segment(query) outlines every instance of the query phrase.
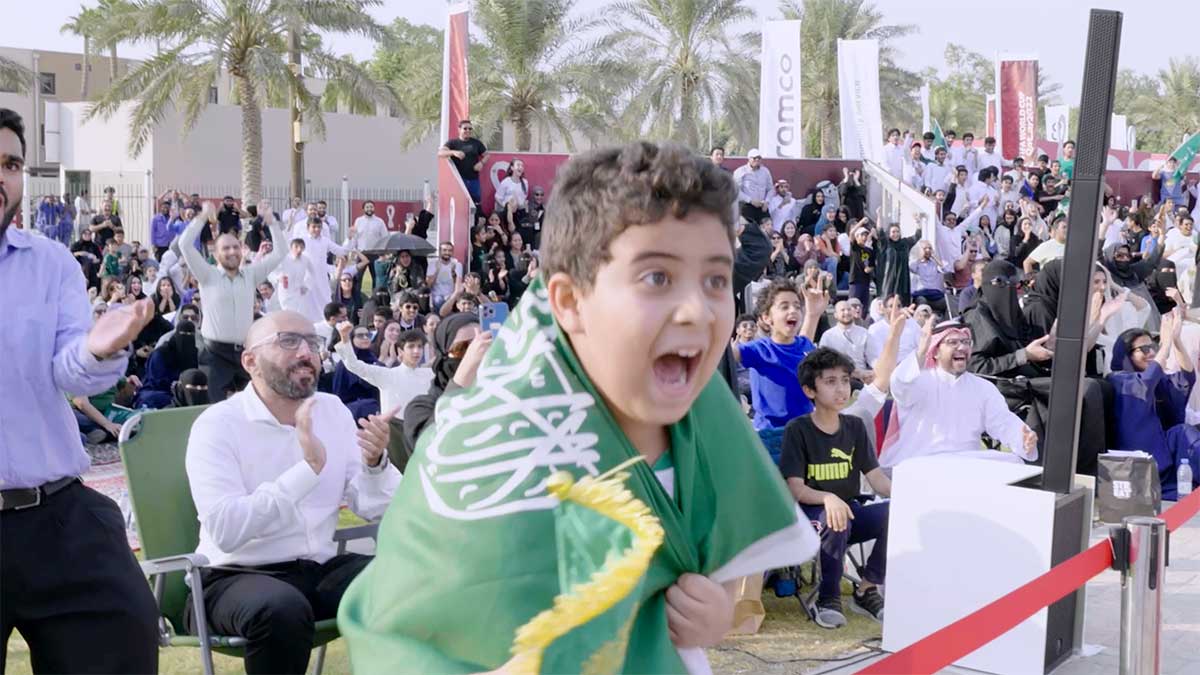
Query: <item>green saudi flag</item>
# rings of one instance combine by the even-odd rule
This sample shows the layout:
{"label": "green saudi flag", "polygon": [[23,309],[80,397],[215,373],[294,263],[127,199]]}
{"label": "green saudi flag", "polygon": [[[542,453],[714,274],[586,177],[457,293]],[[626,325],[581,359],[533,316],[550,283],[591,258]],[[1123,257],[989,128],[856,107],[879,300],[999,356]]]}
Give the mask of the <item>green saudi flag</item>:
{"label": "green saudi flag", "polygon": [[944,137],[942,129],[936,119],[932,119],[932,132],[934,135],[933,147],[936,149],[938,147],[949,149]]}
{"label": "green saudi flag", "polygon": [[[560,501],[550,490],[562,470],[577,480],[597,476],[640,456],[618,426],[553,319],[544,285],[538,279],[526,292],[484,359],[473,387],[444,395],[437,404],[434,427],[423,434],[392,504],[381,523],[376,558],[351,585],[339,610],[339,627],[348,642],[354,671],[359,674],[428,673],[471,673],[498,668],[512,659],[518,630],[549,608],[583,576],[578,560],[619,555],[631,545],[626,533],[600,523],[583,524],[564,535]],[[669,428],[670,491],[643,461],[629,465],[624,486],[660,522],[664,538],[638,582],[616,602],[585,593],[585,601],[602,601],[611,608],[574,628],[546,648],[539,672],[683,673],[704,666],[703,650],[676,650],[668,635],[664,593],[684,573],[700,573],[720,583],[809,559],[819,544],[807,519],[798,520],[796,504],[724,380],[712,377],[685,417]],[[575,561],[576,573],[563,573],[562,560]]]}
{"label": "green saudi flag", "polygon": [[1196,133],[1187,139],[1171,153],[1170,158],[1174,158],[1178,161],[1178,165],[1173,177],[1177,181],[1182,180],[1192,163],[1200,149],[1200,133]]}

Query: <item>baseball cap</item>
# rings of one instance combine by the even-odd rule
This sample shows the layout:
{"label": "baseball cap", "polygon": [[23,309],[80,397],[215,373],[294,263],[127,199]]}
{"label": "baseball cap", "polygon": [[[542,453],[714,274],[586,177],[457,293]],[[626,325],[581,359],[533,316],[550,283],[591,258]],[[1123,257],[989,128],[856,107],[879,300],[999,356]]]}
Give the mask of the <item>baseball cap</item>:
{"label": "baseball cap", "polygon": [[758,148],[753,148],[748,151],[747,156],[748,158],[752,158],[757,157],[761,158],[762,154]]}

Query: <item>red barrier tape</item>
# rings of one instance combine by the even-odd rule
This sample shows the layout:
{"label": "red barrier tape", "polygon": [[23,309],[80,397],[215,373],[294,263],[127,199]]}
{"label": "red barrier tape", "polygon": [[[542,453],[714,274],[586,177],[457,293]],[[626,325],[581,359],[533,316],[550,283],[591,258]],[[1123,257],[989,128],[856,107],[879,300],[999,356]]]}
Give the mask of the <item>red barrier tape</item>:
{"label": "red barrier tape", "polygon": [[[1109,542],[1103,540],[1008,594],[913,644],[859,671],[859,675],[930,675],[966,656],[1010,630],[1040,610],[1071,593],[1098,574],[1112,566],[1112,551]],[[1200,492],[1195,492],[1161,515],[1172,532],[1200,511]]]}

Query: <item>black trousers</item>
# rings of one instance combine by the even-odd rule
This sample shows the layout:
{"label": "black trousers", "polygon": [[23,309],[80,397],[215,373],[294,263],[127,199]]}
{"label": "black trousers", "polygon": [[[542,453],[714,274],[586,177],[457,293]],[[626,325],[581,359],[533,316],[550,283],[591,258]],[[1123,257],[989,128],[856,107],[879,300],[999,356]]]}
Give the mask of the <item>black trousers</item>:
{"label": "black trousers", "polygon": [[770,217],[768,211],[764,208],[755,206],[748,202],[740,202],[740,215],[751,224],[755,225],[759,225],[762,219]]}
{"label": "black trousers", "polygon": [[203,339],[197,362],[208,377],[208,391],[210,403],[222,402],[231,393],[243,389],[251,380],[241,364],[242,346]]}
{"label": "black trousers", "polygon": [[[350,553],[337,556],[322,564],[307,559],[254,567],[205,569],[201,572],[209,628],[217,634],[246,637],[247,641],[244,664],[247,675],[262,673],[299,675],[306,672],[311,653],[316,621],[335,618],[340,601],[348,586],[371,560],[369,556]],[[185,624],[189,633],[195,634],[192,598],[189,594]]]}
{"label": "black trousers", "polygon": [[38,507],[0,512],[0,672],[4,671],[7,642],[15,627],[30,647],[32,671],[36,673],[156,673],[158,668],[157,620],[159,615],[150,587],[129,547],[121,511],[111,499],[78,483],[53,494]]}

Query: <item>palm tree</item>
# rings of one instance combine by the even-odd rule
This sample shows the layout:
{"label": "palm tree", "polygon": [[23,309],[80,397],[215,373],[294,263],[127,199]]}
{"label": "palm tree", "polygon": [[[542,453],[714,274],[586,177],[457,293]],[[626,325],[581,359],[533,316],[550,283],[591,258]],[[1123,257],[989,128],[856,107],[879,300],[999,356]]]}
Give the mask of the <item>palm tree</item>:
{"label": "palm tree", "polygon": [[[802,120],[806,138],[816,139],[821,157],[836,156],[835,140],[840,138],[840,128],[837,40],[875,39],[879,42],[881,86],[885,81],[908,81],[911,85],[916,79],[895,66],[894,59],[896,52],[891,40],[912,33],[918,29],[911,25],[883,25],[883,14],[865,0],[781,0],[780,7],[784,19],[801,19],[802,95]],[[896,89],[881,87],[885,110],[891,107],[885,99]]]}
{"label": "palm tree", "polygon": [[29,68],[7,57],[0,56],[0,91],[23,93],[28,92],[34,80],[34,74]]}
{"label": "palm tree", "polygon": [[74,35],[83,38],[82,69],[80,91],[80,99],[86,101],[88,97],[90,78],[92,47],[92,27],[97,20],[96,10],[81,7],[79,14],[69,17],[68,21],[60,28],[60,33]]}
{"label": "palm tree", "polygon": [[575,0],[476,0],[473,13],[475,23],[482,31],[488,57],[487,67],[477,68],[471,84],[485,94],[474,102],[472,114],[481,118],[504,120],[512,124],[518,152],[531,149],[533,128],[551,129],[561,135],[570,149],[574,149],[565,100],[574,87],[582,67],[579,62],[566,56],[573,37],[589,30],[593,22],[574,16]]}
{"label": "palm tree", "polygon": [[755,57],[759,38],[755,33],[732,35],[730,30],[738,23],[754,21],[755,13],[741,0],[623,0],[607,8],[604,22],[610,31],[588,50],[589,54],[617,54],[624,60],[620,64],[629,75],[626,104],[619,117],[627,135],[648,135],[676,140],[696,149],[706,131],[705,111],[722,110],[727,103],[747,107],[736,116],[736,123],[756,129],[759,70]]}
{"label": "palm tree", "polygon": [[[315,134],[323,136],[324,128],[318,98],[307,91],[302,74],[288,68],[287,28],[300,25],[306,38],[301,47],[313,74],[337,82],[356,96],[388,105],[396,105],[395,92],[376,81],[353,60],[333,55],[316,39],[317,32],[353,34],[376,40],[387,39],[386,30],[372,19],[366,9],[382,5],[381,0],[137,0],[133,14],[120,14],[127,41],[161,42],[165,49],[119,78],[88,112],[87,118],[110,117],[127,101],[134,101],[130,121],[130,154],[136,156],[142,151],[158,121],[175,108],[182,112],[185,128],[191,130],[208,104],[208,94],[223,70],[231,76],[241,114],[242,196],[245,203],[257,203],[262,191],[262,125],[261,102],[270,90],[281,91],[295,85],[298,101]],[[104,35],[118,33],[106,17]]]}

